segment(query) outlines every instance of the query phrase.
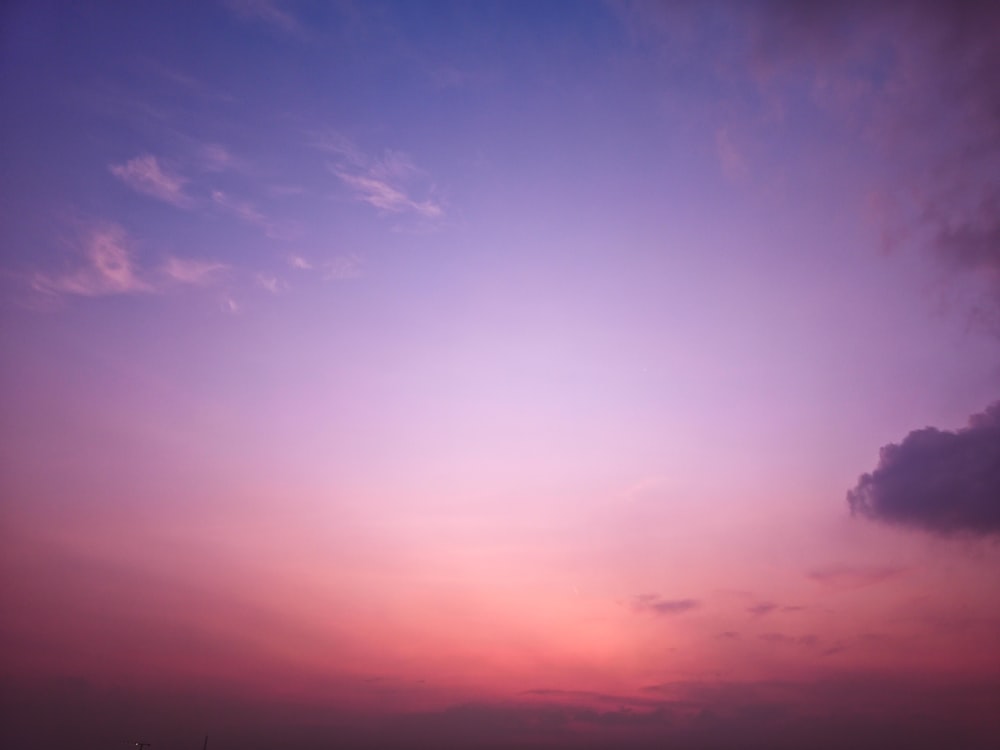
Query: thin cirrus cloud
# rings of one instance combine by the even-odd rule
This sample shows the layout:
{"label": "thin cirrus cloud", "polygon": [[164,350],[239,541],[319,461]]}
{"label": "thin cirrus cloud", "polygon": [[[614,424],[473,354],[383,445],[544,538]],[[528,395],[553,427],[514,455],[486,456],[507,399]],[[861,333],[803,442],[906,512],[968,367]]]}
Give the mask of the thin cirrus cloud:
{"label": "thin cirrus cloud", "polygon": [[265,273],[259,273],[256,277],[257,285],[272,294],[279,294],[287,290],[288,287],[287,282],[273,275]]}
{"label": "thin cirrus cloud", "polygon": [[668,616],[679,615],[699,608],[702,604],[697,600],[688,598],[682,599],[665,599],[655,594],[643,594],[635,597],[633,607],[636,611],[661,616]]}
{"label": "thin cirrus cloud", "polygon": [[297,235],[297,230],[293,227],[280,224],[274,221],[259,210],[251,203],[234,197],[221,190],[212,190],[211,199],[214,205],[224,212],[233,216],[245,223],[258,228],[270,239],[279,240],[288,240]]}
{"label": "thin cirrus cloud", "polygon": [[152,293],[163,291],[169,285],[206,286],[213,283],[218,273],[229,267],[224,264],[214,261],[169,256],[155,272],[143,267],[137,259],[135,239],[119,224],[105,221],[93,223],[83,229],[77,243],[83,261],[75,270],[59,275],[37,273],[32,280],[33,289],[46,294],[91,297]]}
{"label": "thin cirrus cloud", "polygon": [[314,267],[312,263],[307,259],[297,254],[288,255],[287,262],[290,267],[296,270],[312,270]]}
{"label": "thin cirrus cloud", "polygon": [[203,286],[212,282],[218,273],[229,268],[226,264],[213,261],[208,261],[170,256],[160,270],[169,280],[179,283]]}
{"label": "thin cirrus cloud", "polygon": [[355,255],[347,255],[345,256],[338,256],[328,261],[323,264],[323,277],[328,280],[343,280],[355,278],[361,276],[362,272],[362,263],[360,258]]}
{"label": "thin cirrus cloud", "polygon": [[[329,166],[330,170],[353,195],[356,200],[366,203],[385,214],[409,214],[430,220],[444,219],[444,207],[432,197],[433,188],[426,186],[426,174],[416,166],[408,155],[402,152],[387,149],[380,158],[368,156],[352,141],[341,133],[327,132],[314,139],[312,145],[332,157],[333,161]],[[417,192],[422,186],[424,195]]]}
{"label": "thin cirrus cloud", "polygon": [[303,27],[296,17],[276,0],[224,0],[224,5],[236,16],[242,20],[262,23],[283,33],[295,35],[303,33]]}
{"label": "thin cirrus cloud", "polygon": [[145,293],[154,291],[154,287],[141,277],[135,261],[133,242],[123,227],[110,221],[88,227],[81,241],[85,264],[73,272],[57,276],[38,274],[33,281],[33,286],[36,290],[51,294],[61,294],[92,297],[119,294]]}
{"label": "thin cirrus cloud", "polygon": [[313,261],[297,254],[290,254],[286,259],[288,266],[296,271],[309,272],[317,272],[326,280],[345,280],[362,276],[363,264],[361,257],[355,254],[339,255],[323,261]]}
{"label": "thin cirrus cloud", "polygon": [[243,161],[237,157],[225,146],[217,143],[207,143],[200,148],[199,153],[202,170],[209,172],[223,172],[245,168]]}
{"label": "thin cirrus cloud", "polygon": [[108,167],[111,173],[129,187],[136,191],[177,207],[186,208],[191,206],[193,201],[185,191],[187,180],[164,167],[154,155],[145,154],[129,160],[123,164],[115,164]]}

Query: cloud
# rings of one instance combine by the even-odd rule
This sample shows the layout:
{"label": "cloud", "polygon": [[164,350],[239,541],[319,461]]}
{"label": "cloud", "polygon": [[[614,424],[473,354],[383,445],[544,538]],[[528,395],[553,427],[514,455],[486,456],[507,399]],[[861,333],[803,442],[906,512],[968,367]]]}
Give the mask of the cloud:
{"label": "cloud", "polygon": [[58,276],[36,275],[32,284],[36,290],[52,294],[66,294],[92,297],[119,294],[145,293],[154,291],[153,286],[141,278],[136,267],[132,242],[125,230],[119,225],[108,221],[92,226],[86,230],[81,241],[85,265],[74,272]]}
{"label": "cloud", "polygon": [[1000,167],[1000,92],[996,72],[1000,67],[1000,4],[986,0],[946,3],[929,0],[889,3],[805,3],[783,0],[754,6],[748,27],[753,29],[750,66],[766,84],[808,75],[815,102],[863,135],[886,159],[893,182],[886,193],[894,197],[891,221],[909,225],[910,231],[893,228],[887,234],[922,237],[948,264],[982,275],[1000,296],[1000,183],[995,179]]}
{"label": "cloud", "polygon": [[220,190],[213,190],[210,195],[214,204],[225,212],[248,224],[261,229],[268,238],[278,240],[290,240],[298,233],[291,227],[279,225],[257,209],[252,203],[235,198]]}
{"label": "cloud", "polygon": [[153,155],[145,154],[134,158],[123,164],[109,166],[110,172],[132,189],[178,207],[189,207],[193,201],[183,190],[187,180],[165,169]]}
{"label": "cloud", "polygon": [[369,174],[354,174],[338,169],[334,169],[334,174],[355,193],[356,198],[388,213],[396,213],[412,211],[428,218],[439,218],[443,216],[443,210],[440,205],[431,200],[419,201],[412,198],[402,189],[391,184],[386,180],[377,178]]}
{"label": "cloud", "polygon": [[244,20],[261,22],[277,30],[287,34],[299,34],[303,33],[303,28],[297,18],[284,8],[278,0],[223,0],[226,7],[237,16]]}
{"label": "cloud", "polygon": [[195,285],[205,285],[211,282],[214,275],[219,271],[227,269],[227,265],[217,262],[170,256],[161,268],[162,273],[174,282]]}
{"label": "cloud", "polygon": [[728,128],[721,127],[716,130],[715,144],[717,157],[722,170],[727,179],[734,183],[740,183],[746,180],[749,170],[744,154],[734,144]]}
{"label": "cloud", "polygon": [[778,609],[780,606],[772,602],[762,602],[746,608],[748,612],[755,616],[763,616],[772,612]]}
{"label": "cloud", "polygon": [[807,573],[808,577],[814,581],[832,589],[844,590],[862,588],[877,584],[898,576],[904,572],[904,568],[889,566],[869,566],[833,565],[815,569]]}
{"label": "cloud", "polygon": [[246,168],[242,160],[233,155],[231,151],[223,145],[215,143],[203,144],[200,150],[201,166],[204,171],[213,172],[222,172]]}
{"label": "cloud", "polygon": [[312,263],[303,257],[295,254],[288,256],[288,263],[293,269],[300,270],[309,270],[313,269]]}
{"label": "cloud", "polygon": [[362,273],[362,266],[361,259],[355,255],[337,256],[323,264],[323,278],[329,280],[344,280],[359,277]]}
{"label": "cloud", "polygon": [[385,214],[411,214],[429,220],[439,220],[445,216],[444,206],[432,197],[433,186],[427,184],[427,175],[404,152],[387,149],[380,158],[366,155],[353,141],[337,131],[328,131],[313,137],[311,144],[316,148],[330,155],[334,160],[330,167],[331,172],[348,188],[357,200],[368,204]]}
{"label": "cloud", "polygon": [[74,251],[83,259],[75,270],[59,275],[39,273],[32,278],[32,288],[45,294],[93,297],[128,294],[165,292],[169,286],[179,284],[206,286],[212,282],[214,275],[230,267],[217,261],[170,256],[157,268],[143,267],[136,258],[135,242],[121,225],[113,222],[92,222],[83,226],[74,242]]}
{"label": "cloud", "polygon": [[636,611],[649,613],[660,616],[669,616],[682,614],[700,607],[700,602],[693,599],[687,599],[667,600],[653,594],[645,594],[636,596],[633,602],[633,607]]}
{"label": "cloud", "polygon": [[878,465],[873,472],[863,474],[847,496],[852,513],[883,522],[913,527],[940,534],[965,532],[979,535],[1000,534],[1000,401],[970,418],[968,426],[953,432],[929,427],[911,432],[900,444],[890,444],[881,448]]}
{"label": "cloud", "polygon": [[278,294],[286,290],[288,286],[286,282],[272,275],[263,273],[259,273],[256,277],[257,284],[267,291],[273,294]]}
{"label": "cloud", "polygon": [[818,645],[819,639],[816,635],[810,634],[799,636],[790,636],[784,633],[770,632],[759,635],[759,639],[772,645],[795,645],[812,648]]}

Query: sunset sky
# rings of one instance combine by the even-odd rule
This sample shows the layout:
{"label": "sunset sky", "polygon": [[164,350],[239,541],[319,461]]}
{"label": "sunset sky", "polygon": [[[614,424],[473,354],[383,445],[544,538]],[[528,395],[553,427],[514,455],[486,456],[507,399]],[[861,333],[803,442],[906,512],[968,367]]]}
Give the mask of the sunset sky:
{"label": "sunset sky", "polygon": [[0,9],[0,730],[5,748],[190,748],[326,748],[359,747],[994,748],[1000,740],[1000,74],[1000,6],[992,2],[384,2],[247,0],[112,2],[13,0]]}

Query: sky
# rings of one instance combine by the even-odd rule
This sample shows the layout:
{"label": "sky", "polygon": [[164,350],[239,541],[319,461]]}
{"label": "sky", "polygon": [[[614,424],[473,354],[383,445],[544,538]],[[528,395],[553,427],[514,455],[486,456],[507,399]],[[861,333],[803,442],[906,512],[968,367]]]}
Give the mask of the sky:
{"label": "sky", "polygon": [[117,3],[13,0],[0,9],[0,402],[0,736],[5,747],[131,748],[252,748],[882,748],[993,748],[1000,739],[1000,50],[1000,12],[993,2],[333,2],[294,0]]}

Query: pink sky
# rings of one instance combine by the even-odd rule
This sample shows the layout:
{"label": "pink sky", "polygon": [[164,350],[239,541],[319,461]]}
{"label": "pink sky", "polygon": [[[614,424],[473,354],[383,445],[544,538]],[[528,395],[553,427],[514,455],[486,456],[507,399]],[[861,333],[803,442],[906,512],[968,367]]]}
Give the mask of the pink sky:
{"label": "pink sky", "polygon": [[1000,257],[995,235],[998,163],[996,10],[986,4],[848,4],[826,11],[785,3],[344,4],[231,0],[182,8],[156,3],[133,8],[14,3],[0,14],[2,125],[0,264],[0,555],[0,640],[7,746],[192,747],[207,733],[216,747],[593,747],[990,747],[1000,736],[994,708],[1000,693],[1000,476],[1000,349],[995,338]]}

